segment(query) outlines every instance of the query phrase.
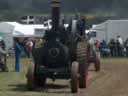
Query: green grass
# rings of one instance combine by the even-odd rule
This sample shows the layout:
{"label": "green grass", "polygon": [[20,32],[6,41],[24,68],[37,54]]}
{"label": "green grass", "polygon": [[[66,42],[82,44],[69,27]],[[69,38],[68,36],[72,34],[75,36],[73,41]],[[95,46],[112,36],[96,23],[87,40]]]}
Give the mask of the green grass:
{"label": "green grass", "polygon": [[[0,75],[0,96],[10,96],[8,95],[12,96],[16,96],[20,93],[17,94],[18,89],[19,87],[19,92],[22,91],[23,86],[25,89],[25,81],[26,77],[25,76],[27,69],[27,62],[31,60],[26,59],[22,59],[21,62],[21,71],[19,72],[15,72],[14,65],[15,67],[15,63],[14,59],[8,59],[7,64],[8,64],[9,72],[1,72]],[[23,96],[22,94],[21,96]]]}
{"label": "green grass", "polygon": [[128,58],[122,57],[110,57],[106,58],[102,58],[101,62],[104,64],[107,63],[115,63],[118,62],[116,63],[121,62],[128,62]]}

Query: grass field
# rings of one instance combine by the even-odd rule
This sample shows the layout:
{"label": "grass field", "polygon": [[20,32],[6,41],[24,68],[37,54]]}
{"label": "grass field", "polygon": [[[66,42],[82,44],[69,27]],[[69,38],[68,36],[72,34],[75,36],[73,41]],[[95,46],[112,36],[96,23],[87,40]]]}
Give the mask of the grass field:
{"label": "grass field", "polygon": [[[8,64],[9,72],[1,72],[0,75],[0,96],[10,96],[8,95],[13,96],[17,96],[20,94],[16,91],[18,91],[18,88],[24,88],[22,87],[25,86],[25,81],[24,83],[25,79],[25,75],[27,67],[27,63],[25,62],[28,62],[28,59],[22,59],[21,62],[22,62],[21,65],[21,72],[17,73],[19,72],[16,73],[14,69],[15,63],[14,59],[8,59]],[[20,89],[19,89],[19,91],[23,91]]]}
{"label": "grass field", "polygon": [[[28,62],[32,61],[29,59],[22,59],[21,62],[21,70],[18,74],[18,71],[17,74],[14,70],[14,61],[15,63],[14,59],[8,59],[8,64],[9,72],[1,72],[0,75],[0,96],[52,96],[50,95],[55,96],[57,96],[58,93],[56,91],[55,95],[51,95],[54,93],[54,90],[50,92],[36,91],[33,92],[27,91],[26,84],[26,77],[25,77],[27,70]],[[114,61],[114,63],[122,62],[126,61],[124,62],[128,62],[128,59],[126,58],[107,58],[105,59],[106,58],[102,59],[102,64],[113,63]],[[70,93],[69,87],[68,89],[67,87],[66,92]],[[64,85],[62,84],[63,87],[65,87],[67,83],[66,84],[64,80],[63,83],[64,81]],[[69,96],[67,95],[63,94],[65,95],[61,95],[64,96]]]}

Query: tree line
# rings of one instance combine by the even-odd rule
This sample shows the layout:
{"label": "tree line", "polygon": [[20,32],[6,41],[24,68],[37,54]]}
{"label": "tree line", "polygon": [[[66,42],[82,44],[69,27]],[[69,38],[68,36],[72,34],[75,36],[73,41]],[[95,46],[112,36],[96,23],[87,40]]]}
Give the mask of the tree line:
{"label": "tree line", "polygon": [[[119,16],[123,15],[128,16],[127,10],[128,8],[128,0],[60,0],[62,3],[62,12],[67,13],[74,13],[79,12],[87,14],[106,15]],[[10,19],[15,17],[16,16],[32,14],[46,14],[50,12],[50,9],[49,4],[51,0],[0,0],[0,20],[5,18],[6,21],[6,18]]]}

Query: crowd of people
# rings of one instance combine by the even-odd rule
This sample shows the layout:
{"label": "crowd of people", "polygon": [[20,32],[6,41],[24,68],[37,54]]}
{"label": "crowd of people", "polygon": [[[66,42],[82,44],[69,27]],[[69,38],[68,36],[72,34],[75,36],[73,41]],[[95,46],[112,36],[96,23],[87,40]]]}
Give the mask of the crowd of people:
{"label": "crowd of people", "polygon": [[[25,56],[26,57],[31,58],[32,56],[32,50],[35,46],[36,44],[37,48],[38,46],[39,48],[43,41],[41,40],[43,39],[36,38],[38,39],[34,38],[14,38],[14,44],[13,48],[15,48],[11,51],[14,51],[15,66],[14,70],[15,68],[15,72],[20,72],[20,64],[21,66],[20,62],[21,63],[20,61],[22,57],[23,53],[26,53],[24,54]],[[6,65],[8,65],[6,61],[8,54],[8,52],[7,52],[4,40],[0,39],[0,70],[3,72],[7,72],[8,70],[8,66]],[[12,56],[11,54],[10,56]]]}
{"label": "crowd of people", "polygon": [[[96,40],[96,47],[99,47],[101,54],[101,56],[120,56],[118,57],[124,56],[128,56],[128,37],[125,41],[124,43],[121,37],[122,36],[117,36],[117,37],[116,41],[115,39],[111,39],[110,42],[107,43],[104,39],[102,42],[98,42],[100,41]],[[19,38],[15,38],[14,41],[15,57],[15,71],[18,72],[20,71],[20,60],[22,51],[23,51],[27,54],[25,55],[29,57],[27,58],[31,58],[32,56],[32,49],[34,48],[35,44],[35,40],[30,38],[25,38],[21,40]]]}
{"label": "crowd of people", "polygon": [[108,44],[104,39],[100,44],[100,48],[99,46],[101,54],[103,56],[107,56],[122,57],[127,56],[128,58],[128,37],[124,42],[123,39],[122,40],[121,36],[117,36],[117,37],[115,40],[114,38],[109,41]]}

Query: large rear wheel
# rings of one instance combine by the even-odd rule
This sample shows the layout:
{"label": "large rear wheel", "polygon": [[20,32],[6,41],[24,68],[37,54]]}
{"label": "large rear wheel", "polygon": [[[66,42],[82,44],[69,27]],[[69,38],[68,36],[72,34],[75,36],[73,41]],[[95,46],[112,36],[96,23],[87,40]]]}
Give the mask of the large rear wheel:
{"label": "large rear wheel", "polygon": [[80,73],[79,80],[79,87],[82,88],[86,88],[87,84],[88,70],[88,55],[89,51],[87,49],[87,45],[88,47],[87,42],[80,42],[78,43],[77,52],[77,60],[79,63],[79,75]]}

